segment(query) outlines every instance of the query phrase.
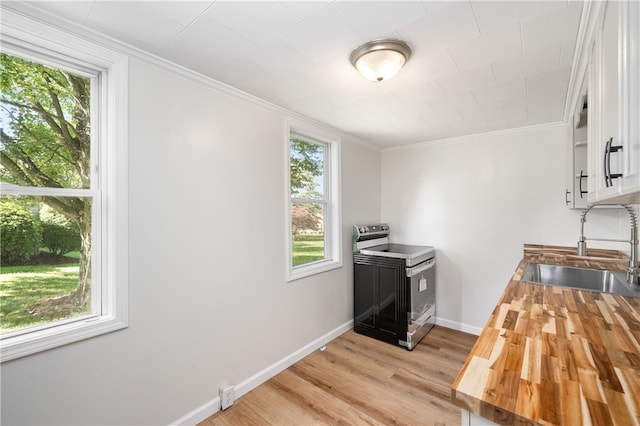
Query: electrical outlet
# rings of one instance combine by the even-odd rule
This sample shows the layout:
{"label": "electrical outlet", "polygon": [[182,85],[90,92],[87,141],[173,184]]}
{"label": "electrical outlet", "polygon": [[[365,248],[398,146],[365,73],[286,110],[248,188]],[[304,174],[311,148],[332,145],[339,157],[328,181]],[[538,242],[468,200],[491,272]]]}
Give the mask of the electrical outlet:
{"label": "electrical outlet", "polygon": [[222,410],[224,410],[228,408],[232,405],[233,405],[234,399],[234,390],[233,386],[225,386],[221,388],[220,389],[220,394],[221,406]]}

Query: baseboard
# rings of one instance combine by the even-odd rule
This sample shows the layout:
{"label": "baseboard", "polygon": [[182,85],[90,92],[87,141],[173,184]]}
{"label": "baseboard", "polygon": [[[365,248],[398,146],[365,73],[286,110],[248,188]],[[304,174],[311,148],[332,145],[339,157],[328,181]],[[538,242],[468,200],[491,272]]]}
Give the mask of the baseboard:
{"label": "baseboard", "polygon": [[[274,376],[345,332],[353,328],[353,320],[350,320],[284,358],[245,380],[237,384],[234,388],[234,397],[238,398],[265,382]],[[170,425],[183,426],[187,426],[196,425],[220,410],[220,398],[217,397],[209,401],[172,423]]]}
{"label": "baseboard", "polygon": [[217,397],[212,400],[202,405],[174,422],[170,423],[171,426],[194,426],[203,421],[220,410],[221,406],[220,397]]}
{"label": "baseboard", "polygon": [[480,335],[482,328],[446,319],[440,317],[436,317],[436,324],[441,326],[460,331],[476,335]]}

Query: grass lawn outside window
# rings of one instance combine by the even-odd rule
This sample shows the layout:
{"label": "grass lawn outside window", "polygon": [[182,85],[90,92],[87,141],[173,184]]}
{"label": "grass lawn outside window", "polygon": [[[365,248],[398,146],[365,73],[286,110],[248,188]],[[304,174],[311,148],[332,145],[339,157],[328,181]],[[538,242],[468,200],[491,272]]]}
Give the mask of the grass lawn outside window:
{"label": "grass lawn outside window", "polygon": [[324,251],[324,237],[323,233],[318,235],[298,235],[293,237],[293,266],[295,266],[324,259],[325,256]]}
{"label": "grass lawn outside window", "polygon": [[59,258],[54,264],[46,264],[7,266],[2,266],[0,273],[0,294],[2,301],[0,308],[0,333],[7,333],[13,330],[34,326],[62,319],[86,314],[87,310],[71,312],[68,304],[58,305],[50,302],[69,293],[77,287],[79,270],[78,260],[79,252],[73,252]]}

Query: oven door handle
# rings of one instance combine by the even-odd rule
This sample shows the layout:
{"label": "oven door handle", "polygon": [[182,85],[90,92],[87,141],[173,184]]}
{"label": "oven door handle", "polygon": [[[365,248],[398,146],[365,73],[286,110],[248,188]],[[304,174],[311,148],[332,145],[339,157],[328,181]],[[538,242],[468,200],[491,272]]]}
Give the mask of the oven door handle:
{"label": "oven door handle", "polygon": [[411,277],[426,270],[433,268],[435,265],[435,259],[431,259],[422,264],[423,265],[418,265],[415,267],[406,268],[406,273],[407,277]]}

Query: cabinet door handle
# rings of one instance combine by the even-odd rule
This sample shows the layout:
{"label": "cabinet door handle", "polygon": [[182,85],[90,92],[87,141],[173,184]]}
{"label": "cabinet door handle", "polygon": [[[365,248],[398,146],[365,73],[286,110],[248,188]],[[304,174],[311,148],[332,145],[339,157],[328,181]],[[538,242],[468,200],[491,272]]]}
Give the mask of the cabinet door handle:
{"label": "cabinet door handle", "polygon": [[607,142],[605,146],[604,165],[605,182],[605,186],[608,187],[613,186],[613,179],[621,178],[624,175],[621,173],[611,173],[611,154],[623,150],[623,145],[613,145],[613,138],[611,137]]}
{"label": "cabinet door handle", "polygon": [[610,156],[611,153],[613,153],[624,150],[623,149],[623,145],[613,145],[612,139],[609,148],[609,157],[608,161],[609,163],[608,167],[609,171],[609,180],[612,186],[613,184],[612,180],[615,179],[620,178],[624,175],[621,173],[611,173]]}
{"label": "cabinet door handle", "polygon": [[583,170],[580,171],[579,182],[579,188],[580,198],[583,198],[583,195],[588,193],[588,191],[583,190],[582,185],[582,183],[583,179],[588,177],[589,176],[585,175]]}
{"label": "cabinet door handle", "polygon": [[612,143],[612,137],[605,143],[605,148],[603,160],[604,161],[603,166],[605,185],[605,187],[609,187],[612,185],[610,177],[610,147]]}
{"label": "cabinet door handle", "polygon": [[571,192],[567,189],[565,193],[565,204],[568,205],[569,205],[570,201],[569,199],[569,195]]}

